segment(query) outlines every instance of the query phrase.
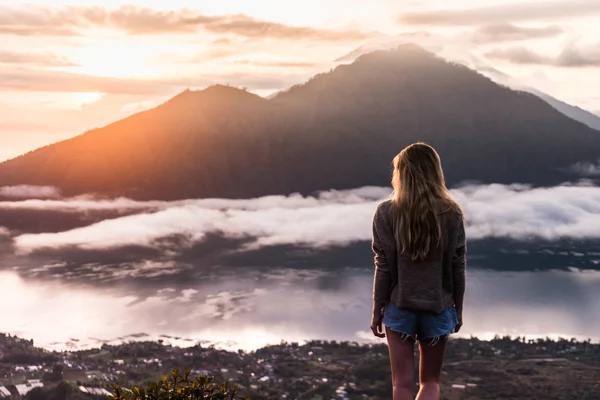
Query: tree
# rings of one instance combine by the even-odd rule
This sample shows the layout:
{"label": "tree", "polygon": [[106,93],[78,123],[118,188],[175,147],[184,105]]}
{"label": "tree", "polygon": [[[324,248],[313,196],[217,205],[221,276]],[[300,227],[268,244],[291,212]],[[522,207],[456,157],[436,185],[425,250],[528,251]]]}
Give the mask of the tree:
{"label": "tree", "polygon": [[166,375],[159,381],[149,382],[146,388],[140,387],[133,387],[130,391],[117,385],[113,385],[114,391],[112,397],[113,400],[232,400],[236,399],[237,387],[231,386],[227,383],[219,385],[213,383],[213,378],[205,375],[199,376],[193,379],[190,378],[191,369],[187,369],[182,374],[179,369],[173,369],[170,376]]}

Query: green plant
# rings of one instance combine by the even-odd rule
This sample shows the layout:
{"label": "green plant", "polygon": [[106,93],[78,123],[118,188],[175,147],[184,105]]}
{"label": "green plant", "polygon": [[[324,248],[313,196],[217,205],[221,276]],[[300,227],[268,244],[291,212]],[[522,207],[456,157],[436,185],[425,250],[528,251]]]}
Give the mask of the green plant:
{"label": "green plant", "polygon": [[114,400],[232,400],[236,399],[237,387],[227,383],[220,385],[213,383],[213,378],[205,375],[202,375],[194,378],[190,378],[191,369],[186,369],[183,373],[178,369],[172,369],[170,376],[166,375],[159,381],[149,382],[146,388],[142,387],[134,387],[130,390],[121,387],[117,385],[113,385],[113,394],[111,398]]}

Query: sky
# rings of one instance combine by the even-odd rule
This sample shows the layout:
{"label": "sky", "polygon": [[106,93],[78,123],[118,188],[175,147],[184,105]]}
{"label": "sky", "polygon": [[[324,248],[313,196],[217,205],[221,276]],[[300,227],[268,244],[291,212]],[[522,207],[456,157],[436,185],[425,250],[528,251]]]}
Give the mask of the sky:
{"label": "sky", "polygon": [[597,22],[600,15],[600,0],[507,0],[458,0],[451,2],[439,0],[310,0],[285,2],[270,0],[237,1],[177,0],[106,0],[34,1],[0,0],[0,160],[10,158],[44,145],[64,139],[159,104],[186,88],[199,89],[218,83],[237,85],[263,96],[304,81],[316,73],[329,70],[337,59],[364,45],[389,42],[418,33],[458,46],[462,52],[478,56],[496,68],[560,99],[594,112],[600,112],[600,27]]}

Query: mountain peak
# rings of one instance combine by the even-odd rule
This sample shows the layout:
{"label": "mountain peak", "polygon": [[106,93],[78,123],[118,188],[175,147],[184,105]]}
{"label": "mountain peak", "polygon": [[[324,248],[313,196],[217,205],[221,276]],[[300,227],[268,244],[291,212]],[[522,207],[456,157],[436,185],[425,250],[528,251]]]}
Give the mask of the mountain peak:
{"label": "mountain peak", "polygon": [[404,64],[414,64],[431,63],[434,59],[445,63],[446,61],[435,54],[416,44],[408,42],[389,49],[383,49],[377,50],[358,56],[355,61],[348,66],[359,66],[364,63],[371,64],[393,64],[397,66]]}
{"label": "mountain peak", "polygon": [[408,56],[431,57],[436,57],[433,53],[428,51],[421,46],[415,43],[408,42],[400,44],[395,47],[388,49],[383,49],[364,54],[357,58],[357,61],[361,59],[378,58],[383,57]]}
{"label": "mountain peak", "polygon": [[[282,92],[274,99],[279,101],[293,99],[307,101],[322,101],[330,103],[333,99],[328,96],[338,98],[342,95],[346,97],[361,96],[367,93],[377,99],[383,107],[391,107],[394,103],[395,91],[401,89],[415,91],[431,87],[439,87],[434,90],[452,90],[465,85],[490,88],[494,85],[491,80],[478,73],[458,64],[449,62],[433,53],[414,43],[404,43],[390,49],[384,49],[361,55],[351,64],[341,64],[330,72],[317,75],[304,84],[294,86],[286,92]],[[387,95],[393,95],[393,97],[385,100]],[[413,83],[409,78],[416,79]]]}
{"label": "mountain peak", "polygon": [[233,86],[221,84],[214,84],[198,92],[203,93],[209,95],[244,95],[250,93],[244,88],[240,88]]}
{"label": "mountain peak", "polygon": [[230,101],[232,102],[262,99],[261,97],[249,92],[244,88],[240,88],[228,85],[216,84],[201,90],[195,90],[187,89],[170,99],[167,103],[175,103],[179,105],[182,102],[207,101],[220,103]]}

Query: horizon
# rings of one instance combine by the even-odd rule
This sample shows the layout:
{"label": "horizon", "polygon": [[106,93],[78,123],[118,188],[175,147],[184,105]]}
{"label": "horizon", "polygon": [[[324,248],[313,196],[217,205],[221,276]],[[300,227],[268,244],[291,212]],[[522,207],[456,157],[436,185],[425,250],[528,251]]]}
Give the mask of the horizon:
{"label": "horizon", "polygon": [[265,0],[250,4],[237,1],[208,2],[172,1],[166,6],[162,2],[136,0],[93,3],[74,0],[57,2],[48,0],[15,5],[11,0],[0,0],[0,34],[4,47],[0,54],[1,77],[0,98],[0,160],[6,160],[51,143],[66,139],[160,104],[187,88],[200,89],[216,84],[232,84],[264,97],[299,83],[337,64],[336,60],[363,46],[392,46],[405,38],[427,47],[439,48],[448,59],[476,56],[517,80],[568,103],[597,114],[600,110],[599,84],[594,77],[600,65],[600,55],[595,45],[598,29],[592,18],[600,14],[600,1],[556,1],[550,4],[535,0],[526,3],[492,1],[483,6],[472,0],[458,1],[451,8],[443,1],[414,1],[402,3],[380,0],[368,5],[354,0],[318,2],[319,14],[309,13],[311,1],[275,7]]}

